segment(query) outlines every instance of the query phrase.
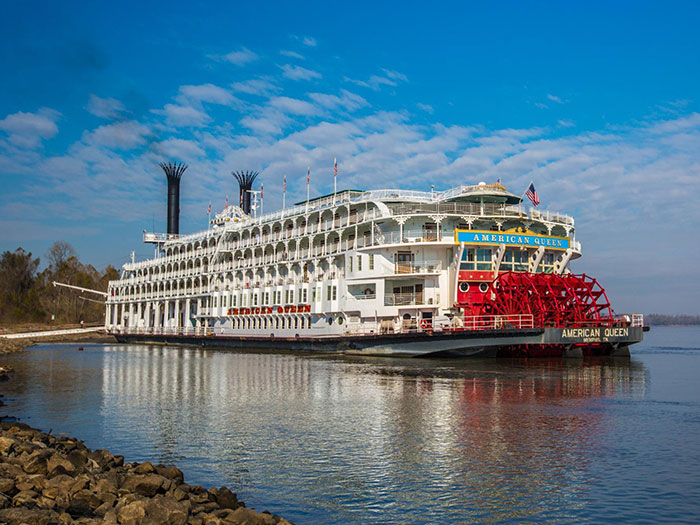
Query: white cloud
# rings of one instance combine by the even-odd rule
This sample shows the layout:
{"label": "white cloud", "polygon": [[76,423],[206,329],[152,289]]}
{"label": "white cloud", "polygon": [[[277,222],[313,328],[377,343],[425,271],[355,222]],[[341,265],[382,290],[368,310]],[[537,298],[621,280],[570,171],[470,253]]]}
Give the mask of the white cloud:
{"label": "white cloud", "polygon": [[246,48],[242,46],[242,48],[236,51],[231,52],[221,57],[224,61],[230,62],[238,66],[243,66],[247,64],[255,61],[259,58],[257,54]]}
{"label": "white cloud", "polygon": [[559,126],[564,128],[573,127],[575,126],[575,123],[571,120],[566,119],[562,119],[557,121]]}
{"label": "white cloud", "polygon": [[283,71],[283,76],[292,80],[306,80],[319,79],[323,76],[321,74],[315,71],[300,66],[294,65],[286,64],[281,67]]}
{"label": "white cloud", "polygon": [[259,96],[267,96],[273,93],[279,92],[281,89],[271,78],[263,77],[234,83],[231,87],[236,91]]}
{"label": "white cloud", "polygon": [[545,96],[547,96],[547,99],[558,104],[562,104],[565,102],[559,97],[549,93]]}
{"label": "white cloud", "polygon": [[290,118],[280,111],[272,111],[268,110],[263,112],[257,116],[248,116],[241,119],[240,123],[242,126],[262,135],[279,135],[291,120]]}
{"label": "white cloud", "polygon": [[87,132],[84,136],[84,142],[114,149],[130,150],[146,143],[146,137],[151,134],[149,128],[144,125],[132,120],[100,126],[91,132]]}
{"label": "white cloud", "polygon": [[0,121],[0,130],[5,131],[8,135],[7,141],[14,146],[28,149],[35,148],[41,145],[42,139],[46,139],[51,138],[58,133],[58,128],[56,122],[60,116],[60,112],[47,108],[41,108],[35,113],[19,112],[9,115]]}
{"label": "white cloud", "polygon": [[302,55],[296,52],[288,50],[281,50],[280,53],[281,55],[286,56],[292,58],[300,59],[302,60],[306,58]]}
{"label": "white cloud", "polygon": [[406,75],[397,71],[393,70],[389,70],[384,68],[381,70],[385,73],[386,77],[394,80],[404,82],[408,82],[408,79]]}
{"label": "white cloud", "polygon": [[397,71],[385,69],[381,69],[383,74],[379,75],[373,75],[366,81],[344,77],[345,82],[350,82],[359,86],[368,88],[377,91],[383,86],[395,87],[401,82],[407,82],[408,80],[407,76]]}
{"label": "white cloud", "polygon": [[176,104],[166,104],[162,110],[152,110],[153,113],[165,116],[166,122],[169,126],[180,127],[201,127],[206,125],[212,119],[203,111],[193,107]]}
{"label": "white cloud", "polygon": [[235,99],[231,93],[227,90],[209,83],[200,85],[185,85],[180,87],[180,101],[206,102],[211,103],[225,105],[232,105]]}
{"label": "white cloud", "polygon": [[307,37],[303,37],[302,42],[305,45],[311,47],[316,47],[317,43],[316,39],[312,37],[306,36]]}
{"label": "white cloud", "polygon": [[158,151],[169,158],[174,158],[178,160],[194,160],[205,155],[205,151],[194,141],[190,140],[173,138],[159,142],[155,146]]}
{"label": "white cloud", "polygon": [[417,103],[416,106],[420,109],[432,115],[434,112],[434,108],[430,105],[421,103]]}
{"label": "white cloud", "polygon": [[349,111],[354,111],[363,107],[369,106],[367,100],[360,96],[343,89],[342,88],[340,96],[336,95],[321,93],[310,93],[309,97],[317,103],[327,109],[344,108]]}
{"label": "white cloud", "polygon": [[285,113],[294,115],[307,116],[315,115],[319,113],[317,108],[312,104],[308,102],[288,97],[281,96],[270,99],[269,105]]}
{"label": "white cloud", "polygon": [[86,108],[90,113],[98,117],[108,119],[115,119],[124,115],[127,111],[123,104],[119,100],[112,98],[103,98],[96,96],[98,95],[91,94]]}

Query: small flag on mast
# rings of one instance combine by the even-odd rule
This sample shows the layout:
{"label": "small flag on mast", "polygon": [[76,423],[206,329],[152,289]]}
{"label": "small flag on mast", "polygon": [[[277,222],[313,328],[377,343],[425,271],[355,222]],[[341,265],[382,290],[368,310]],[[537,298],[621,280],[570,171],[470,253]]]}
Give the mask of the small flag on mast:
{"label": "small flag on mast", "polygon": [[534,186],[534,183],[531,182],[527,190],[526,191],[526,195],[530,200],[535,207],[537,207],[538,206],[540,202],[538,194]]}
{"label": "small flag on mast", "polygon": [[283,178],[283,193],[286,193],[287,184],[286,175],[286,173]]}
{"label": "small flag on mast", "polygon": [[261,200],[263,197],[263,183],[261,183],[261,187],[260,194]]}
{"label": "small flag on mast", "polygon": [[207,212],[208,216],[211,212],[211,201],[209,201],[209,203]]}
{"label": "small flag on mast", "polygon": [[229,200],[228,195],[226,195],[225,204],[225,208],[228,208],[229,204]]}
{"label": "small flag on mast", "polygon": [[310,183],[310,165],[307,169],[307,185],[311,184]]}
{"label": "small flag on mast", "polygon": [[337,158],[334,158],[334,177],[338,178],[337,177],[338,173]]}

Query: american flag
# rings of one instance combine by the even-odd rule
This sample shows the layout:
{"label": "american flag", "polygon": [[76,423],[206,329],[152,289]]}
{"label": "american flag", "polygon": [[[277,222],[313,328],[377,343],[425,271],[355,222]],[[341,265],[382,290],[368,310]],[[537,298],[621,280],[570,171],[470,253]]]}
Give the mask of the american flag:
{"label": "american flag", "polygon": [[207,209],[207,214],[210,214],[211,212],[211,201],[209,201],[208,210]]}
{"label": "american flag", "polygon": [[283,182],[283,193],[286,193],[287,183],[286,179],[286,175],[284,175]]}
{"label": "american flag", "polygon": [[334,177],[338,178],[337,177],[338,171],[337,160],[338,159],[334,158]]}
{"label": "american flag", "polygon": [[310,182],[310,165],[307,169],[307,186]]}
{"label": "american flag", "polygon": [[262,200],[263,197],[263,185],[261,182],[261,187],[260,194]]}
{"label": "american flag", "polygon": [[227,194],[226,196],[225,203],[225,207],[228,208],[229,204],[229,199]]}
{"label": "american flag", "polygon": [[534,183],[531,182],[527,190],[526,191],[526,195],[530,200],[536,208],[539,204],[540,200],[536,190],[534,186]]}

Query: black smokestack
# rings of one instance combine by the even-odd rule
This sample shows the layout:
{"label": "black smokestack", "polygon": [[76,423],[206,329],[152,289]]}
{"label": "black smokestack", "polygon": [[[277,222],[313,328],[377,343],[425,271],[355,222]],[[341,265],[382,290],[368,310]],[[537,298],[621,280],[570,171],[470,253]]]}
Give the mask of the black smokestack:
{"label": "black smokestack", "polygon": [[167,178],[168,184],[168,199],[167,222],[167,234],[179,234],[179,193],[180,179],[188,167],[186,164],[168,163],[159,163]]}
{"label": "black smokestack", "polygon": [[251,208],[251,195],[249,191],[252,187],[255,180],[258,176],[260,172],[252,171],[233,171],[232,174],[235,177],[239,184],[240,192],[240,207],[246,214],[250,214]]}

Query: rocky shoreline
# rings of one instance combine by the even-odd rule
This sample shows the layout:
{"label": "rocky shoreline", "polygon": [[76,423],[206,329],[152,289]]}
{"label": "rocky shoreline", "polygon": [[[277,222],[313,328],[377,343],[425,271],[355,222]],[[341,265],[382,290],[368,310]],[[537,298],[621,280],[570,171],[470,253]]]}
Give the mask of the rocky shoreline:
{"label": "rocky shoreline", "polygon": [[291,524],[287,520],[266,511],[260,513],[248,508],[226,487],[206,489],[200,486],[185,484],[183,473],[175,466],[153,465],[149,462],[139,463],[126,463],[123,457],[104,450],[90,450],[79,439],[53,436],[19,422],[1,421],[0,426],[0,523],[41,525],[77,523],[147,524],[196,525],[239,524],[260,525]]}

